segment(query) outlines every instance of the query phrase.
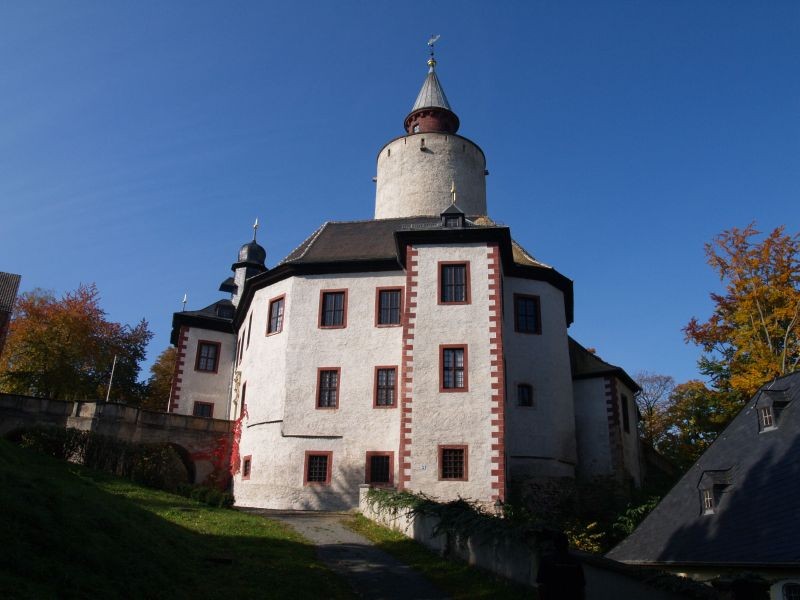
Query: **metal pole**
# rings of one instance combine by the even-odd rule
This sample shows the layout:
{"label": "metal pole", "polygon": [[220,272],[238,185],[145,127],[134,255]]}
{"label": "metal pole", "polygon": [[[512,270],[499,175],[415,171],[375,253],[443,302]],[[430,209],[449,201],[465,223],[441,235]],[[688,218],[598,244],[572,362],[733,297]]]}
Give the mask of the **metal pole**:
{"label": "metal pole", "polygon": [[108,386],[108,388],[105,402],[108,403],[109,401],[110,393],[113,381],[114,374],[116,362],[117,362],[117,355],[114,355],[114,357],[112,365],[112,369]]}

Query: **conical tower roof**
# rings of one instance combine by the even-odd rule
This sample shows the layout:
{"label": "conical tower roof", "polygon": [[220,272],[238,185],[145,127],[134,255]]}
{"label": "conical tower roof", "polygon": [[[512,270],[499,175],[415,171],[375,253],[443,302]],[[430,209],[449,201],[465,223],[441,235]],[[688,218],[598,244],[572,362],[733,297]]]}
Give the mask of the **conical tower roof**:
{"label": "conical tower roof", "polygon": [[429,70],[412,109],[405,120],[404,125],[408,133],[422,133],[431,132],[456,133],[460,124],[457,116],[452,110],[435,71],[436,61],[432,55],[428,61]]}
{"label": "conical tower roof", "polygon": [[433,59],[428,60],[429,70],[425,80],[411,112],[421,109],[435,107],[452,110],[444,92],[435,70],[436,61]]}

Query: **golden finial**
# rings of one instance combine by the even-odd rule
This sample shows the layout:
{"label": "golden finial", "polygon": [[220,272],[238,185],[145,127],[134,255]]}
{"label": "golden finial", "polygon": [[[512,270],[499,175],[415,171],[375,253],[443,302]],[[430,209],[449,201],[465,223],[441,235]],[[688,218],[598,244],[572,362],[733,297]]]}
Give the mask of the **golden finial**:
{"label": "golden finial", "polygon": [[434,47],[435,43],[440,39],[440,35],[432,35],[427,43],[430,48],[430,56],[427,62],[428,66],[433,69],[437,63],[434,57]]}

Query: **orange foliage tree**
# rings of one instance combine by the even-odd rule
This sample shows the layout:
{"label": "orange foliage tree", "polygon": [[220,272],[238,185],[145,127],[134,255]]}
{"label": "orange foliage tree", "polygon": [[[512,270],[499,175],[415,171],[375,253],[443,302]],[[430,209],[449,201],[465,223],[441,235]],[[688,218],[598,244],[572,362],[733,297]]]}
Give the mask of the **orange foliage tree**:
{"label": "orange foliage tree", "polygon": [[110,400],[137,403],[141,400],[142,385],[137,382],[139,363],[145,358],[145,348],[152,335],[145,320],[132,327],[107,320],[106,314],[99,305],[99,293],[93,284],[80,286],[73,292],[67,292],[59,299],[51,292],[36,290],[22,294],[17,301],[10,325],[6,347],[0,361],[0,389],[7,392],[32,395],[57,399],[88,399],[93,400],[105,398],[114,356],[118,356]]}
{"label": "orange foliage tree", "polygon": [[734,394],[743,400],[752,396],[759,387],[771,379],[797,370],[800,365],[800,234],[787,235],[782,225],[761,239],[753,223],[743,229],[733,228],[718,235],[705,248],[709,263],[725,284],[725,294],[710,294],[715,305],[713,315],[702,324],[694,317],[684,329],[686,339],[702,347],[704,354],[699,361],[700,371],[710,378],[716,391]]}

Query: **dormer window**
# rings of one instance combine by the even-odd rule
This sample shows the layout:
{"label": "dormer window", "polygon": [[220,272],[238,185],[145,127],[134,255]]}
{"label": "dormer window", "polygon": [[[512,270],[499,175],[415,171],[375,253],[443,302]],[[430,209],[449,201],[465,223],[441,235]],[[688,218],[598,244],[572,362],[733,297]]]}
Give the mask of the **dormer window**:
{"label": "dormer window", "polygon": [[762,430],[771,429],[775,428],[775,422],[773,413],[772,406],[764,406],[759,409],[759,417],[761,428]]}
{"label": "dormer window", "polygon": [[444,227],[462,227],[463,219],[461,216],[444,216]]}
{"label": "dormer window", "polygon": [[702,492],[702,498],[703,510],[704,514],[713,514],[715,506],[714,499],[713,489],[703,489]]}

